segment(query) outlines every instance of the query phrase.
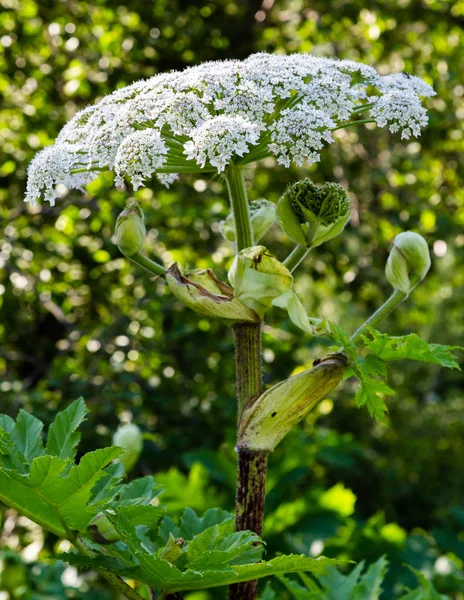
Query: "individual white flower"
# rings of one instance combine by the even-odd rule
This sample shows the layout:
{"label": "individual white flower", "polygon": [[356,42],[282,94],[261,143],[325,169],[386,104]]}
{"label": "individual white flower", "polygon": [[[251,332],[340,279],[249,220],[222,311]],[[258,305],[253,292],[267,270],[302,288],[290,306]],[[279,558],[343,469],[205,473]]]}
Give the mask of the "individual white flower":
{"label": "individual white flower", "polygon": [[336,126],[336,122],[323,111],[315,108],[306,102],[302,102],[293,108],[285,109],[281,112],[280,118],[271,125],[271,142],[269,146],[270,151],[277,157],[277,162],[288,167],[292,161],[301,166],[306,162],[311,164],[320,160],[319,150],[323,147],[324,143],[332,143],[331,129]]}
{"label": "individual white flower", "polygon": [[191,140],[184,144],[184,149],[188,159],[193,159],[203,168],[207,161],[219,171],[223,171],[233,156],[243,156],[249,149],[249,145],[257,145],[260,133],[265,127],[261,124],[252,122],[248,119],[241,116],[234,116],[220,115],[209,120],[191,132]]}
{"label": "individual white flower", "polygon": [[426,126],[428,122],[427,114],[419,99],[414,93],[409,90],[396,90],[379,97],[371,110],[371,114],[375,119],[378,126],[382,127],[388,125],[391,132],[394,133],[401,130],[401,139],[409,139],[411,135],[419,136],[422,128]]}
{"label": "individual white flower", "polygon": [[142,185],[144,179],[150,177],[159,168],[163,165],[168,149],[163,141],[159,132],[151,129],[145,129],[133,133],[124,140],[119,147],[116,155],[115,166],[116,177],[115,182],[117,186],[124,186],[123,177],[125,175],[129,177],[135,190]]}

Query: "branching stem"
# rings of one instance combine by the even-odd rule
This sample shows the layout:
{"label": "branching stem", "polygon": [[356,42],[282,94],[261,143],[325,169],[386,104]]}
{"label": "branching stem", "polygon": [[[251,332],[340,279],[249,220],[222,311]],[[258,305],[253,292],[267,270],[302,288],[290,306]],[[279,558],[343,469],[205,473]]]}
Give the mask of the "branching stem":
{"label": "branching stem", "polygon": [[306,257],[312,248],[302,245],[296,245],[294,249],[283,262],[284,266],[292,273]]}
{"label": "branching stem", "polygon": [[382,321],[402,302],[407,298],[407,294],[399,290],[395,290],[385,303],[370,316],[367,320],[351,337],[351,341],[354,342],[358,341],[365,332],[368,327],[375,327]]}
{"label": "branching stem", "polygon": [[133,255],[127,258],[132,261],[139,266],[140,266],[149,272],[155,275],[162,275],[166,273],[166,268],[152,260],[143,255],[139,251]]}

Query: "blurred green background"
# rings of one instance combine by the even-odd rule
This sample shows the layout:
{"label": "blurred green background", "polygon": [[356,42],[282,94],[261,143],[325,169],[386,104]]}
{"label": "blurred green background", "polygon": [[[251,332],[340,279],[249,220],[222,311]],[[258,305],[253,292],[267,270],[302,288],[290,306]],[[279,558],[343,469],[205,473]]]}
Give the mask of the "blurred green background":
{"label": "blurred green background", "polygon": [[[464,289],[464,193],[463,188],[464,2],[442,0],[314,1],[290,0],[132,1],[126,5],[113,0],[37,2],[33,0],[0,0],[0,411],[14,416],[22,406],[48,423],[57,409],[82,395],[92,411],[83,431],[83,452],[108,444],[119,423],[130,418],[148,435],[135,476],[154,472],[166,489],[164,500],[176,515],[188,504],[200,512],[212,506],[233,509],[235,468],[234,439],[235,416],[233,338],[222,324],[201,319],[173,300],[161,280],[156,281],[124,260],[111,240],[116,218],[130,196],[113,189],[111,176],[94,181],[85,195],[73,191],[55,206],[31,210],[22,202],[28,162],[38,150],[52,142],[65,122],[78,110],[117,88],[154,74],[214,59],[243,58],[254,52],[303,52],[362,61],[385,73],[403,71],[422,76],[438,93],[426,102],[431,122],[420,138],[407,141],[371,126],[341,132],[309,173],[316,182],[337,181],[350,190],[354,210],[351,224],[343,235],[318,249],[299,270],[296,285],[310,314],[326,316],[352,332],[390,293],[382,271],[392,238],[401,230],[412,229],[427,237],[434,262],[428,277],[382,328],[392,334],[420,333],[427,341],[462,345]],[[389,401],[391,426],[381,426],[353,404],[353,385],[348,381],[280,445],[270,460],[265,537],[269,556],[277,551],[373,560],[386,553],[391,563],[384,599],[395,598],[403,585],[415,585],[415,577],[403,563],[422,569],[442,593],[464,599],[464,403],[462,374],[428,365],[401,363],[390,379],[398,395]],[[186,265],[212,268],[223,278],[234,250],[218,236],[218,223],[229,212],[224,184],[218,179],[183,178],[168,191],[157,182],[133,195],[143,206],[148,226],[147,253]],[[10,511],[0,512],[0,598],[107,598],[90,574],[79,578],[73,570],[48,566],[40,560],[56,550],[56,541]],[[325,350],[320,342],[308,339],[277,311],[270,313],[264,331],[265,383],[275,382],[308,365]],[[287,184],[307,175],[309,170],[277,168],[269,158],[248,172],[250,197],[277,200]],[[264,242],[282,259],[291,247],[276,226]]]}

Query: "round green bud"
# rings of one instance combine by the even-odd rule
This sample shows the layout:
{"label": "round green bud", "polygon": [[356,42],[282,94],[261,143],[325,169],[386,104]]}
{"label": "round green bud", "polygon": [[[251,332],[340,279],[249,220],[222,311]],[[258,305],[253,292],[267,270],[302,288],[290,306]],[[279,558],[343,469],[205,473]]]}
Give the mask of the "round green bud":
{"label": "round green bud", "polygon": [[422,236],[416,233],[408,231],[399,234],[395,237],[386,266],[386,275],[387,279],[394,289],[399,290],[409,295],[409,294],[424,278],[431,266],[430,252],[426,241]]}
{"label": "round green bud", "polygon": [[297,182],[288,188],[279,201],[277,207],[277,217],[283,229],[292,240],[301,245],[316,246],[338,235],[343,229],[350,217],[350,202],[346,191],[341,185],[334,183],[326,183],[321,187],[315,184],[308,178]]}
{"label": "round green bud", "polygon": [[138,426],[134,424],[125,424],[120,426],[113,436],[113,445],[123,448],[126,452],[118,459],[124,466],[127,474],[135,465],[143,449],[143,441],[142,434]]}
{"label": "round green bud", "polygon": [[117,218],[115,231],[116,237],[116,242],[119,248],[124,255],[129,257],[140,251],[143,247],[146,235],[146,228],[144,222],[144,216],[140,207],[136,201],[131,201]]}
{"label": "round green bud", "polygon": [[119,540],[120,537],[113,525],[104,513],[100,512],[91,520],[87,528],[88,536],[95,542],[101,544],[111,544]]}

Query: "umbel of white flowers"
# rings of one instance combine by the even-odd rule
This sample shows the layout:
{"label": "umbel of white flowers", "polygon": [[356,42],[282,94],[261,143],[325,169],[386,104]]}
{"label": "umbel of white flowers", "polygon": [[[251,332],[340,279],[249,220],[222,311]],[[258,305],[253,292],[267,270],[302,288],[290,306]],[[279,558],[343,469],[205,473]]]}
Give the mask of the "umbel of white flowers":
{"label": "umbel of white flowers", "polygon": [[60,194],[56,187],[81,188],[104,170],[114,171],[116,185],[123,188],[125,179],[129,179],[135,190],[155,174],[167,186],[181,173],[222,172],[231,161],[244,165],[273,155],[281,165],[312,163],[319,161],[321,148],[333,141],[332,131],[359,122],[374,122],[395,132],[400,131],[403,139],[418,135],[427,122],[427,116],[419,98],[435,95],[433,89],[420,78],[400,73],[382,76],[371,66],[351,61],[320,58],[305,54],[281,55],[255,54],[242,61],[235,60],[210,62],[178,72],[158,75],[118,90],[78,113],[62,130],[55,143],[38,154],[29,167],[26,201],[33,203],[42,198],[53,204]]}

